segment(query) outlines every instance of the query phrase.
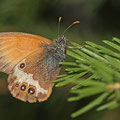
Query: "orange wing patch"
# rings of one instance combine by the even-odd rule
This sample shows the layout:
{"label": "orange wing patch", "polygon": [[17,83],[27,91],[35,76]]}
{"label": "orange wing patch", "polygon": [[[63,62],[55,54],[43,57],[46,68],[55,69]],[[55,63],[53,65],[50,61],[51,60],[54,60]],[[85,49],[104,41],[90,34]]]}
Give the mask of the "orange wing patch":
{"label": "orange wing patch", "polygon": [[44,50],[43,46],[42,48],[41,46],[46,43],[47,44],[52,44],[52,43],[49,39],[39,36],[30,34],[22,33],[10,32],[6,32],[8,33],[0,33],[0,71],[9,74],[11,70],[12,70],[14,66],[24,58],[33,52],[38,50],[42,53]]}

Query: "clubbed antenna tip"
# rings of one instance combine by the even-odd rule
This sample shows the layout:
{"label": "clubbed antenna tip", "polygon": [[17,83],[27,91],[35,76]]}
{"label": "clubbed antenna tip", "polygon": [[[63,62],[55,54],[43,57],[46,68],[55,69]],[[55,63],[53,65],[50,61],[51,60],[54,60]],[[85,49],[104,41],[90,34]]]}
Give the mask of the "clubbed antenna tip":
{"label": "clubbed antenna tip", "polygon": [[70,28],[74,25],[80,23],[80,21],[75,21],[67,27],[62,34],[62,35]]}
{"label": "clubbed antenna tip", "polygon": [[80,23],[80,21],[75,21],[71,24],[75,24]]}
{"label": "clubbed antenna tip", "polygon": [[61,21],[62,17],[59,17],[59,24]]}
{"label": "clubbed antenna tip", "polygon": [[77,24],[81,22],[79,21],[75,21],[66,28],[60,36],[60,25],[62,18],[63,17],[59,17],[58,21],[59,19],[58,28],[58,37],[61,36],[63,36],[65,32],[75,24]]}

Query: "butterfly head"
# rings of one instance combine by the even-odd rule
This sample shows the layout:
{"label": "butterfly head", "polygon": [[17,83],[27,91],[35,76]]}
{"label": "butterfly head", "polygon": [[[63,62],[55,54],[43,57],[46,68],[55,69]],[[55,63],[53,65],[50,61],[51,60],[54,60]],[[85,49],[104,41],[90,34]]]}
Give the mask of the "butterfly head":
{"label": "butterfly head", "polygon": [[61,58],[60,62],[64,60],[66,52],[66,44],[67,40],[65,36],[64,35],[69,28],[70,28],[75,24],[80,23],[80,21],[75,21],[71,24],[64,30],[62,34],[59,33],[60,31],[59,32],[60,28],[60,24],[62,19],[62,17],[59,17],[58,27],[58,38],[53,41],[55,45],[55,52],[56,54],[55,55],[59,57],[60,58]]}

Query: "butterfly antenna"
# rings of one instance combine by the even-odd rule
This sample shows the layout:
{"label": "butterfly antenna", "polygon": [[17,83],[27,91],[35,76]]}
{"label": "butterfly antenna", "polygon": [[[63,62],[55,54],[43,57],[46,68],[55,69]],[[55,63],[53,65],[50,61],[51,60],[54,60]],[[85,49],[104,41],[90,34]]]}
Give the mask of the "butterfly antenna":
{"label": "butterfly antenna", "polygon": [[58,26],[58,38],[60,35],[60,25],[62,17],[59,17]]}
{"label": "butterfly antenna", "polygon": [[61,35],[62,37],[66,31],[74,25],[80,23],[80,21],[75,21],[67,27],[63,32]]}

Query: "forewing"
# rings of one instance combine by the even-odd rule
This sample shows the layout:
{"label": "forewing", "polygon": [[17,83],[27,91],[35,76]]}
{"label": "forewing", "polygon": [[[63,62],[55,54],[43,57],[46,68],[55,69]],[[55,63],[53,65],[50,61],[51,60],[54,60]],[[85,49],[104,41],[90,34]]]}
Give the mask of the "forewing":
{"label": "forewing", "polygon": [[12,70],[14,66],[27,56],[33,53],[34,52],[39,50],[42,54],[43,51],[43,47],[41,47],[45,44],[51,44],[51,41],[46,38],[40,36],[29,34],[24,33],[20,33],[12,32],[14,33],[8,32],[6,33],[0,33],[0,71],[9,74],[11,70]]}

